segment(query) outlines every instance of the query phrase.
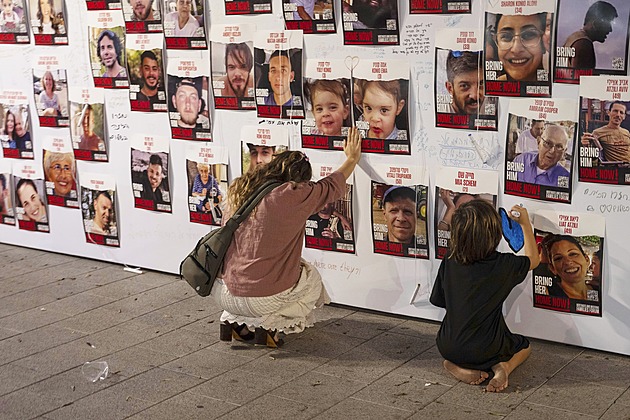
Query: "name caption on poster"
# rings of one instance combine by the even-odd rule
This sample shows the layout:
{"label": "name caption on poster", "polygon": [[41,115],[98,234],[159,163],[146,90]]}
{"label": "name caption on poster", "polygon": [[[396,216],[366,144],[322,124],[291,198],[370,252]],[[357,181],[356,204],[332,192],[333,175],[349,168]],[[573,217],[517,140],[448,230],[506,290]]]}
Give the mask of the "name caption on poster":
{"label": "name caption on poster", "polygon": [[352,266],[346,262],[344,262],[340,265],[332,263],[325,263],[322,259],[322,261],[315,260],[309,263],[313,264],[312,265],[319,269],[326,270],[333,270],[338,271],[343,273],[347,273],[346,278],[347,280],[352,275],[358,276],[361,272],[361,268]]}
{"label": "name caption on poster", "polygon": [[549,100],[535,99],[534,104],[529,106],[529,111],[538,112],[539,119],[546,119],[548,116],[548,114],[558,114],[558,109],[555,105],[555,102],[553,100]]}
{"label": "name caption on poster", "polygon": [[476,187],[478,182],[474,179],[475,175],[473,172],[458,171],[457,177],[454,181],[455,185],[462,185],[462,192],[468,192],[468,187]]}
{"label": "name caption on poster", "polygon": [[606,92],[612,93],[612,99],[621,99],[621,93],[628,93],[628,79],[607,79],[606,88]]}
{"label": "name caption on poster", "polygon": [[568,215],[564,215],[560,214],[559,217],[558,226],[563,228],[563,233],[568,234],[573,234],[573,229],[577,229],[579,226],[579,216]]}
{"label": "name caption on poster", "polygon": [[506,1],[501,1],[501,8],[508,7],[514,7],[514,12],[518,14],[523,12],[522,7],[534,7],[538,6],[538,0],[517,0],[513,1],[510,0]]}
{"label": "name caption on poster", "polygon": [[409,168],[403,167],[397,167],[389,166],[389,170],[386,174],[386,178],[391,179],[398,185],[402,185],[403,179],[411,180],[411,174]]}
{"label": "name caption on poster", "polygon": [[458,36],[456,40],[457,43],[461,44],[461,49],[464,50],[470,50],[470,44],[474,44],[477,43],[477,39],[475,35],[474,31],[461,31]]}

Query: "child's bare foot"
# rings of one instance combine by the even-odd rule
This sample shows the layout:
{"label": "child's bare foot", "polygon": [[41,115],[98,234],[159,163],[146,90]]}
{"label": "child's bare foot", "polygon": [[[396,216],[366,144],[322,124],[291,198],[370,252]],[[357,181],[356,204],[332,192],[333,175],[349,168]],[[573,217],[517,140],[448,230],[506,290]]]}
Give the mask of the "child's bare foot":
{"label": "child's bare foot", "polygon": [[483,382],[489,377],[488,373],[483,371],[463,368],[445,359],[443,363],[445,369],[454,376],[457,380],[473,385],[477,385]]}
{"label": "child's bare foot", "polygon": [[494,373],[494,377],[490,381],[486,388],[487,392],[499,392],[507,388],[508,384],[508,378],[509,374],[505,366],[505,362],[501,362],[491,367]]}

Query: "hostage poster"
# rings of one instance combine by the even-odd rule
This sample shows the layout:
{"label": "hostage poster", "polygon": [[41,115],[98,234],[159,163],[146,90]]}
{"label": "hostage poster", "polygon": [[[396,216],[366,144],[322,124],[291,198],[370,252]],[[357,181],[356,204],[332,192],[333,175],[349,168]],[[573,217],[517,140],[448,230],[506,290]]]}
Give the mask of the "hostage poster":
{"label": "hostage poster", "polygon": [[219,226],[222,224],[223,215],[227,199],[227,170],[228,155],[226,148],[212,143],[195,143],[186,144],[186,167],[188,183],[188,208],[191,223]]}

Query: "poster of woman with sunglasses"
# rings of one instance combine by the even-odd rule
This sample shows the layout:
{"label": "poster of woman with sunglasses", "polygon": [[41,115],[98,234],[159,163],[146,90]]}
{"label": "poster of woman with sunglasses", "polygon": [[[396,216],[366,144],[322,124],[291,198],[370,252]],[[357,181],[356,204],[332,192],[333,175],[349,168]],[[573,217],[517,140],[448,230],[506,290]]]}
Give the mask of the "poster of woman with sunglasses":
{"label": "poster of woman with sunglasses", "polygon": [[538,0],[534,6],[506,6],[515,2],[488,2],[485,17],[485,94],[490,95],[516,97],[550,97],[552,93],[552,81],[550,76],[551,38],[553,22],[554,0]]}
{"label": "poster of woman with sunglasses", "polygon": [[[573,163],[573,141],[577,126],[576,116],[577,112],[577,102],[571,99],[537,99],[510,100],[506,146],[506,157],[504,190],[505,194],[513,195],[553,202],[571,203],[571,175]],[[516,144],[523,133],[535,132],[534,141],[528,142],[516,152]],[[544,120],[543,131],[531,129]]]}
{"label": "poster of woman with sunglasses", "polygon": [[483,46],[480,31],[473,29],[457,29],[450,28],[440,30],[436,35],[435,62],[435,97],[436,127],[497,131],[498,97],[485,97],[485,90],[483,68]]}

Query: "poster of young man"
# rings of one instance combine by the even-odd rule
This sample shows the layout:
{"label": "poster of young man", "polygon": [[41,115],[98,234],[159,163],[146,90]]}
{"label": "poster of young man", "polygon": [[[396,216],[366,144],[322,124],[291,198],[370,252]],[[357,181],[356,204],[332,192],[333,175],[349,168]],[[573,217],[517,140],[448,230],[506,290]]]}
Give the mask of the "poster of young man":
{"label": "poster of young man", "polygon": [[49,233],[48,209],[45,197],[44,179],[41,167],[32,162],[26,161],[17,161],[13,163],[13,176],[15,196],[15,212],[18,223],[19,229],[32,231]]}
{"label": "poster of young man", "polygon": [[172,138],[190,140],[211,141],[211,116],[209,108],[209,101],[208,78],[210,72],[209,63],[206,55],[198,54],[169,58],[167,70],[167,81],[168,107]]}
{"label": "poster of young man", "polygon": [[25,0],[2,0],[1,2],[2,8],[0,14],[0,44],[26,44],[30,43],[28,28],[26,24],[26,15]]}
{"label": "poster of young man", "polygon": [[540,264],[533,271],[533,307],[562,312],[602,317],[603,273],[605,219],[602,216],[590,213],[586,214],[567,211],[538,210],[533,216],[533,225],[540,256]]}
{"label": "poster of young man", "polygon": [[498,174],[494,171],[465,168],[442,167],[438,168],[435,180],[436,186],[435,190],[434,227],[434,239],[437,259],[442,259],[448,256],[448,252],[450,245],[451,220],[454,212],[463,204],[475,200],[485,200],[496,206],[497,198]]}
{"label": "poster of young man", "polygon": [[169,184],[169,143],[168,138],[155,137],[137,134],[131,137],[131,176],[134,199],[134,207],[137,208],[161,212],[172,213],[172,207],[171,194]]}
{"label": "poster of young man", "polygon": [[140,33],[158,33],[163,31],[163,28],[159,4],[159,1],[153,0],[121,0],[126,32],[127,34]]}
{"label": "poster of young man", "polygon": [[[508,194],[553,202],[570,203],[572,190],[573,141],[577,123],[574,118],[577,113],[577,105],[575,100],[567,99],[539,99],[527,98],[518,100],[512,99],[509,105],[508,126],[506,144],[506,155],[504,192]],[[510,143],[522,136],[526,131],[535,132],[538,137],[533,141],[525,143],[522,153],[512,155]],[[538,125],[542,126],[540,130],[535,130]],[[540,124],[541,119],[545,124]]]}
{"label": "poster of young man", "polygon": [[344,45],[399,45],[398,0],[341,0],[344,37]]}
{"label": "poster of young man", "polygon": [[630,3],[622,0],[608,0],[604,1],[584,0],[558,0],[558,20],[555,41],[556,50],[554,72],[554,82],[563,83],[578,84],[581,76],[605,74],[612,75],[626,75],[628,70],[627,60],[629,27],[630,23]]}
{"label": "poster of young man", "polygon": [[626,118],[630,105],[630,95],[628,91],[629,77],[611,76],[582,76],[580,80],[580,108],[579,131],[577,137],[579,139],[578,180],[584,182],[624,185],[630,185],[630,119]]}
{"label": "poster of young man", "polygon": [[65,2],[62,0],[30,0],[29,10],[30,9],[31,26],[34,36],[35,45],[68,45],[68,39],[65,15]]}
{"label": "poster of young man", "polygon": [[82,172],[80,181],[81,189],[81,208],[82,212],[84,229],[87,243],[116,247],[120,246],[116,206],[116,192],[115,177],[106,174],[86,173]]}
{"label": "poster of young man", "polygon": [[361,131],[363,138],[361,151],[371,153],[400,154],[407,155],[411,153],[410,149],[408,107],[409,79],[409,63],[405,61],[390,60],[384,61],[360,60],[354,71],[353,88],[353,108],[355,124]]}
{"label": "poster of young man", "polygon": [[43,157],[43,167],[45,179],[46,195],[48,204],[62,207],[75,208],[79,208],[79,203],[77,191],[76,172],[76,165],[70,138],[67,135],[63,136],[50,136],[44,138]]}
{"label": "poster of young man", "polygon": [[242,173],[253,171],[256,166],[265,164],[270,162],[275,154],[289,149],[289,137],[287,127],[272,125],[260,125],[256,126],[243,126],[241,130],[242,156]]}
{"label": "poster of young man", "polygon": [[303,32],[298,30],[288,30],[281,32],[257,32],[254,41],[255,73],[257,114],[259,118],[271,118],[300,119],[304,118],[304,108],[302,92],[302,48]]}
{"label": "poster of young man", "polygon": [[125,0],[85,0],[88,12],[89,11],[112,10],[119,10],[123,7],[121,1]]}
{"label": "poster of young man", "polygon": [[207,49],[206,32],[204,14],[204,2],[199,0],[178,0],[172,1],[166,0],[162,0],[162,9],[164,13],[163,24],[165,40],[167,49],[175,49],[194,50]]}
{"label": "poster of young man", "polygon": [[39,121],[40,127],[69,127],[68,101],[68,85],[67,81],[66,70],[59,67],[59,61],[57,56],[49,55],[45,56],[37,56],[33,71],[33,85],[34,95]]}
{"label": "poster of young man", "polygon": [[386,182],[371,181],[372,219],[373,248],[375,253],[414,258],[428,259],[427,200],[428,186],[428,177],[425,171],[419,167],[404,165],[374,165],[374,172]]}
{"label": "poster of young man", "polygon": [[87,12],[89,50],[92,74],[95,88],[112,88],[116,89],[129,87],[128,75],[126,67],[124,48],[125,44],[125,37],[124,22],[120,12],[108,11]]}
{"label": "poster of young man", "polygon": [[530,6],[514,6],[514,2],[500,2],[488,1],[486,6],[485,23],[485,56],[485,94],[491,96],[526,97],[550,97],[552,93],[551,62],[551,33],[553,33],[553,16],[555,5],[555,0],[538,0]]}
{"label": "poster of young man", "polygon": [[69,90],[70,102],[70,124],[72,143],[75,159],[79,160],[108,162],[107,146],[105,133],[104,92],[99,89],[71,86]]}
{"label": "poster of young man", "polygon": [[25,92],[18,90],[2,90],[0,93],[0,126],[2,129],[0,136],[4,158],[25,159],[34,159],[33,144],[31,136],[32,127],[29,110],[29,100]]}
{"label": "poster of young man", "polygon": [[227,170],[228,154],[226,148],[212,143],[191,143],[186,145],[186,165],[188,184],[188,205],[190,222],[216,226],[221,226],[223,214],[227,200]]}
{"label": "poster of young man", "polygon": [[409,0],[409,9],[411,14],[471,14],[471,0],[439,0],[435,1],[431,0]]}
{"label": "poster of young man", "polygon": [[344,140],[352,123],[350,72],[342,60],[306,60],[305,72],[304,93],[306,101],[306,116],[302,124],[302,147],[329,150],[342,150]]}
{"label": "poster of young man", "polygon": [[225,13],[227,16],[234,15],[253,14],[251,15],[266,14],[272,14],[272,0],[224,0],[225,8]]}
{"label": "poster of young man", "polygon": [[285,24],[286,28],[290,30],[301,30],[306,34],[336,33],[334,4],[332,0],[315,1],[316,0],[283,0],[283,5]]}
{"label": "poster of young man", "polygon": [[214,103],[216,109],[245,110],[256,110],[256,103],[254,97],[254,65],[253,44],[255,25],[249,24],[220,25],[216,24],[211,26],[211,44],[212,58],[211,62]]}
{"label": "poster of young man", "polygon": [[478,30],[442,29],[436,34],[435,67],[435,85],[436,127],[497,131],[498,97],[486,97],[483,75],[483,47],[481,35]]}
{"label": "poster of young man", "polygon": [[13,204],[14,202],[13,181],[11,172],[12,168],[10,162],[6,160],[2,160],[0,163],[0,224],[15,226],[16,222]]}
{"label": "poster of young man", "polygon": [[[345,253],[355,253],[356,246],[355,241],[352,206],[353,200],[352,194],[353,190],[352,177],[346,182],[346,191],[343,197],[333,202],[328,203],[316,213],[310,216],[306,222],[305,243],[306,248],[310,248]],[[319,180],[331,174],[334,170],[335,166],[327,164],[320,164],[311,162],[313,173],[313,177],[315,181]]]}
{"label": "poster of young man", "polygon": [[130,84],[129,88],[130,106],[132,111],[157,112],[167,112],[167,99],[163,67],[163,52],[162,47],[164,38],[162,34],[131,34],[127,36],[126,58]]}

